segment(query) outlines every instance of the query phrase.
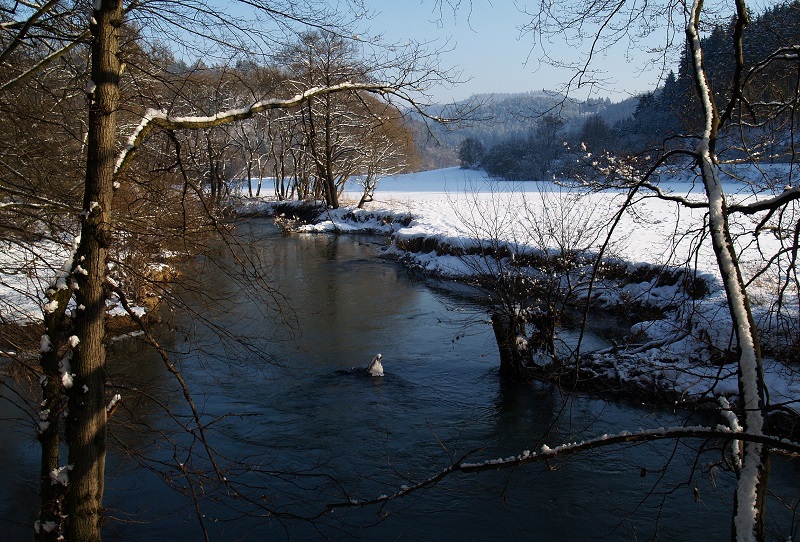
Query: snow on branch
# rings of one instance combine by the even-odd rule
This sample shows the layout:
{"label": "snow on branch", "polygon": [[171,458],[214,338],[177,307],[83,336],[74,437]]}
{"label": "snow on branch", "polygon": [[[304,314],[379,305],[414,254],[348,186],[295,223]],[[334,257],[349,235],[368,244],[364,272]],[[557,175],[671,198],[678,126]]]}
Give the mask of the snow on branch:
{"label": "snow on branch", "polygon": [[[762,362],[756,327],[752,314],[746,289],[732,244],[719,168],[714,151],[721,121],[703,62],[703,49],[700,35],[702,0],[694,0],[686,30],[687,40],[691,54],[695,82],[702,107],[705,124],[703,135],[696,148],[704,186],[708,199],[708,227],[728,300],[729,309],[740,348],[738,375],[741,402],[744,410],[743,426],[748,435],[763,435],[765,394]],[[748,542],[758,538],[759,522],[763,527],[763,488],[759,487],[767,472],[765,465],[767,451],[761,442],[750,440],[745,444],[736,492],[736,508],[733,518],[733,536],[737,541]],[[738,21],[747,20],[746,5],[741,1],[736,3]]]}
{"label": "snow on branch", "polygon": [[631,433],[626,431],[612,435],[604,435],[587,441],[568,443],[554,447],[542,446],[541,452],[524,451],[518,455],[502,458],[490,459],[480,462],[467,462],[466,459],[477,451],[470,452],[437,474],[412,485],[404,485],[394,493],[367,500],[351,500],[344,502],[328,504],[327,510],[357,506],[379,505],[429,487],[433,487],[448,476],[457,473],[470,473],[513,468],[537,462],[544,462],[563,456],[573,455],[588,450],[615,445],[641,443],[663,440],[688,438],[721,439],[759,443],[794,456],[800,456],[800,443],[766,435],[735,431],[722,426],[715,428],[703,426],[660,428]]}
{"label": "snow on branch", "polygon": [[68,280],[73,271],[76,256],[81,237],[79,233],[73,239],[71,251],[62,267],[61,271],[54,277],[46,293],[50,301],[45,305],[44,310],[47,314],[53,313],[57,310],[65,308],[67,299],[63,296],[58,296],[57,293],[69,290]]}
{"label": "snow on branch", "polygon": [[744,214],[752,214],[766,210],[773,210],[779,207],[783,206],[792,201],[800,199],[800,187],[789,187],[779,195],[773,198],[761,200],[747,205],[739,205],[733,204],[728,207],[729,213],[738,212]]}
{"label": "snow on branch", "polygon": [[60,467],[58,467],[50,471],[49,474],[51,485],[55,485],[60,484],[66,487],[69,482],[69,478],[68,473],[73,469],[74,465],[70,464]]}
{"label": "snow on branch", "polygon": [[[170,116],[163,110],[147,109],[140,123],[130,136],[117,161],[115,168],[115,174],[125,168],[135,155],[142,143],[155,127],[168,130],[211,128],[250,118],[261,112],[274,109],[289,109],[297,107],[313,97],[348,91],[362,91],[386,96],[393,95],[407,102],[422,112],[422,109],[417,102],[396,85],[386,84],[345,82],[337,85],[310,88],[287,99],[272,98],[255,102],[245,107],[232,109],[209,116]],[[437,117],[427,116],[436,122],[444,122],[448,120]]]}
{"label": "snow on branch", "polygon": [[775,61],[783,60],[784,61],[795,61],[800,59],[800,45],[793,45],[779,48],[769,55],[763,60],[757,63],[750,69],[745,78],[745,84],[753,77],[765,70]]}

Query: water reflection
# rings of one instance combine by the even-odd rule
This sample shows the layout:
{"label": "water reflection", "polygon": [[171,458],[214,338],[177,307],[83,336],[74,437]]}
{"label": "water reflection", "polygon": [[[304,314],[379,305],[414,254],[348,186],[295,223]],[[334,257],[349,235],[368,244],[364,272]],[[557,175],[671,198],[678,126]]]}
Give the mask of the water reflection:
{"label": "water reflection", "polygon": [[[39,470],[38,460],[40,451],[33,429],[33,422],[27,409],[22,408],[21,402],[16,390],[8,388],[13,384],[4,380],[0,380],[0,455],[0,531],[12,541],[17,534],[31,538],[32,528],[35,517],[35,504],[38,500]],[[7,361],[0,358],[0,364]]]}

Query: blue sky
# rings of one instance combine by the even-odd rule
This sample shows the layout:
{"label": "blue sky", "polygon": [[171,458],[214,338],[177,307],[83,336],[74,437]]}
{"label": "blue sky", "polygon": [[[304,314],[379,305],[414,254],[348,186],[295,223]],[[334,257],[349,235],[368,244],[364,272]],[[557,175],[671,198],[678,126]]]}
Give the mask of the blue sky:
{"label": "blue sky", "polygon": [[[474,0],[464,0],[456,12],[445,4],[441,12],[435,11],[434,0],[365,0],[365,4],[378,13],[367,25],[373,35],[382,33],[388,42],[401,42],[407,39],[421,41],[438,39],[443,45],[449,37],[454,50],[443,57],[443,64],[458,66],[470,81],[453,89],[437,89],[434,94],[436,100],[443,101],[463,99],[474,93],[521,92],[543,90],[558,90],[574,72],[554,68],[540,63],[538,51],[532,51],[531,36],[521,36],[518,26],[528,20],[518,11],[513,0]],[[610,89],[595,92],[594,97],[608,97],[615,101],[655,88],[658,82],[658,72],[637,73],[644,59],[635,56],[632,63],[626,62],[624,49],[600,58],[595,65],[603,68],[614,81]],[[562,44],[554,43],[552,52],[565,60],[574,55],[574,50]],[[586,98],[586,90],[575,92],[577,98]]]}

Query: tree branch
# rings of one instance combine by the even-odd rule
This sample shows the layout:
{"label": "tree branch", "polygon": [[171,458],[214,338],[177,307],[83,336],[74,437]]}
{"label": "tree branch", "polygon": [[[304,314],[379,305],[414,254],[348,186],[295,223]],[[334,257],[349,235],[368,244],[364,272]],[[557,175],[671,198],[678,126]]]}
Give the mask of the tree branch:
{"label": "tree branch", "polygon": [[64,55],[84,40],[91,36],[91,32],[88,28],[84,32],[73,38],[73,40],[62,48],[52,53],[18,76],[0,85],[0,92],[4,92],[15,87],[28,79],[53,61]]}
{"label": "tree branch", "polygon": [[763,200],[747,205],[741,205],[733,204],[728,207],[728,212],[732,213],[736,212],[744,214],[754,214],[761,211],[769,210],[773,210],[785,205],[792,201],[800,199],[800,187],[794,187],[786,190],[781,194],[773,198]]}
{"label": "tree branch", "polygon": [[13,40],[0,55],[0,64],[5,63],[10,55],[17,49],[22,42],[25,36],[31,28],[39,19],[43,15],[52,9],[60,0],[51,0],[42,6],[26,20]]}
{"label": "tree branch", "polygon": [[543,445],[541,452],[524,451],[519,455],[473,463],[465,460],[479,450],[474,450],[437,474],[413,485],[403,487],[395,493],[365,500],[355,500],[329,504],[327,508],[329,512],[341,508],[381,504],[436,485],[445,478],[456,473],[474,473],[514,468],[538,462],[544,462],[564,456],[570,456],[589,450],[624,444],[644,443],[664,440],[690,438],[705,439],[720,439],[728,441],[740,441],[758,443],[800,457],[800,443],[761,434],[752,434],[702,426],[692,427],[662,428],[642,431],[637,433],[624,432],[614,435],[606,435],[586,441],[565,444],[552,448]]}
{"label": "tree branch", "polygon": [[[345,91],[364,91],[384,96],[393,95],[407,102],[424,114],[421,106],[412,98],[398,87],[390,84],[360,83],[345,82],[340,84],[323,87],[313,87],[287,99],[268,99],[255,102],[246,107],[224,111],[211,116],[174,117],[163,111],[148,108],[139,125],[130,136],[128,141],[118,158],[115,170],[118,174],[132,160],[142,143],[155,127],[167,130],[211,128],[250,118],[261,112],[274,109],[290,109],[295,108],[312,98]],[[445,123],[449,120],[427,114],[426,117],[437,122]]]}

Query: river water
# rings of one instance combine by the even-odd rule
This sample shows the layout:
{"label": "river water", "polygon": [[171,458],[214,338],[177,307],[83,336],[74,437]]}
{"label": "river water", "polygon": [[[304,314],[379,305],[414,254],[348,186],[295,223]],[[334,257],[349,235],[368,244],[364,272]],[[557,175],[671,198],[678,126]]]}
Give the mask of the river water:
{"label": "river water", "polygon": [[[691,415],[563,393],[543,385],[511,385],[498,379],[498,356],[485,312],[472,298],[442,284],[412,276],[394,262],[379,258],[381,239],[319,235],[282,236],[268,221],[250,221],[251,245],[242,253],[263,267],[277,293],[269,297],[256,290],[253,279],[235,280],[210,261],[192,266],[179,293],[196,314],[173,317],[161,340],[180,368],[206,423],[219,418],[208,430],[226,475],[243,494],[276,511],[312,515],[329,504],[385,495],[438,473],[454,459],[471,452],[473,461],[495,458],[623,430],[678,425]],[[702,442],[654,444],[589,452],[562,462],[483,474],[453,476],[436,486],[381,507],[340,509],[312,523],[268,516],[244,498],[215,499],[213,478],[196,487],[204,523],[212,540],[592,540],[649,539],[657,533],[664,540],[725,539],[729,532],[731,478],[711,465],[721,457],[716,453],[697,454]],[[201,532],[180,467],[207,469],[202,447],[175,428],[181,423],[193,429],[181,392],[152,351],[135,338],[115,341],[110,348],[111,382],[137,388],[122,391],[124,406],[112,430],[116,443],[108,462],[106,540],[202,540]],[[0,518],[9,540],[28,539],[35,500],[36,447],[29,432],[5,420],[0,448]],[[791,499],[800,495],[797,464],[777,462],[772,477]],[[784,539],[793,520],[773,502],[773,531]],[[377,352],[383,353],[385,377],[370,377],[362,370]],[[214,332],[217,325],[224,326],[230,337]],[[716,423],[698,417],[690,422]]]}

